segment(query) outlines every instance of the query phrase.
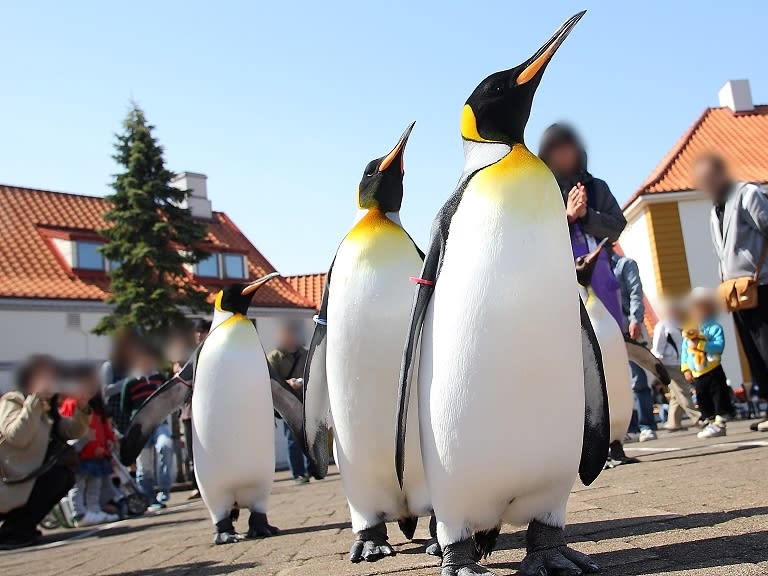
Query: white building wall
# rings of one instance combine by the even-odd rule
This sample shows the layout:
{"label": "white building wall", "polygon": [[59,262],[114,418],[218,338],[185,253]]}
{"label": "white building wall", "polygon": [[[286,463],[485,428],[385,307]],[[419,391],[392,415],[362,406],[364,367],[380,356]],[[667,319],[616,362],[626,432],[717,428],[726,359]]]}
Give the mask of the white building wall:
{"label": "white building wall", "polygon": [[642,214],[628,223],[619,240],[622,250],[626,256],[635,260],[638,264],[644,293],[652,306],[656,308],[658,301],[656,272],[654,267],[646,215]]}
{"label": "white building wall", "polygon": [[[17,365],[31,354],[44,353],[66,361],[80,361],[84,360],[103,361],[109,356],[110,338],[93,335],[91,331],[106,311],[106,306],[99,303],[84,302],[80,303],[74,302],[0,300],[0,325],[6,327],[0,336],[0,394],[12,388],[14,372]],[[314,312],[310,310],[280,309],[252,309],[248,315],[255,320],[266,353],[276,348],[276,335],[281,322],[288,318],[300,319],[305,328],[305,337],[308,343],[314,325],[311,319]],[[277,421],[275,432],[276,467],[281,468],[287,467],[287,447],[282,422]]]}
{"label": "white building wall", "polygon": [[[700,286],[714,288],[720,283],[717,258],[712,245],[709,225],[710,217],[711,203],[704,198],[678,201],[678,205],[691,285],[693,287]],[[737,386],[743,383],[744,378],[741,370],[736,333],[732,318],[728,315],[723,315],[720,320],[724,329],[726,340],[726,350],[723,356],[723,366],[732,386]]]}

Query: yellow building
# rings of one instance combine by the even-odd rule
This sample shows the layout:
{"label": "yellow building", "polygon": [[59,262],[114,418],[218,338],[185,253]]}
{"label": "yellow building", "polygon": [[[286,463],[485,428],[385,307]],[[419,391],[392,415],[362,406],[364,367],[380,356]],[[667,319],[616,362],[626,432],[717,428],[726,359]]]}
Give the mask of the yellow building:
{"label": "yellow building", "polygon": [[[638,262],[646,296],[652,309],[662,298],[683,296],[694,286],[715,287],[719,282],[717,262],[710,239],[709,223],[711,203],[694,188],[692,168],[697,157],[706,152],[715,152],[725,157],[734,178],[764,184],[768,182],[768,105],[753,105],[748,80],[727,82],[719,92],[720,106],[706,109],[678,141],[643,184],[625,204],[624,211],[628,224],[620,239],[623,251]],[[737,354],[727,353],[724,358],[724,366],[733,386],[750,379],[744,358]],[[730,318],[723,318],[727,349],[738,350],[734,326]],[[649,319],[653,324],[655,317],[651,309]]]}

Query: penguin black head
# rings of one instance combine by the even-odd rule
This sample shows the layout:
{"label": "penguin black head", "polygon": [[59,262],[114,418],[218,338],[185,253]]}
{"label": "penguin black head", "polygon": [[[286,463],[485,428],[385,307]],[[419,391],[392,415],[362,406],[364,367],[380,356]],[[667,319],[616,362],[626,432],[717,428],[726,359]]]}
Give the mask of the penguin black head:
{"label": "penguin black head", "polygon": [[462,113],[461,126],[462,137],[466,140],[484,142],[501,142],[507,144],[523,143],[524,130],[530,114],[533,98],[547,65],[554,54],[586,11],[582,11],[569,19],[536,53],[523,63],[511,69],[492,74],[480,83],[467,100]]}
{"label": "penguin black head", "polygon": [[376,208],[384,212],[398,212],[401,206],[403,194],[404,156],[405,145],[416,122],[412,122],[405,131],[394,148],[386,156],[370,161],[366,167],[358,189],[358,204],[361,209],[369,209]]}
{"label": "penguin black head", "polygon": [[216,310],[220,312],[230,312],[234,314],[239,314],[246,315],[254,294],[262,285],[280,275],[276,271],[248,284],[242,283],[232,284],[222,289],[217,295],[215,303]]}
{"label": "penguin black head", "polygon": [[577,279],[578,283],[582,286],[587,287],[591,285],[591,281],[594,270],[603,247],[607,241],[607,238],[601,241],[594,250],[587,254],[576,258],[575,263]]}

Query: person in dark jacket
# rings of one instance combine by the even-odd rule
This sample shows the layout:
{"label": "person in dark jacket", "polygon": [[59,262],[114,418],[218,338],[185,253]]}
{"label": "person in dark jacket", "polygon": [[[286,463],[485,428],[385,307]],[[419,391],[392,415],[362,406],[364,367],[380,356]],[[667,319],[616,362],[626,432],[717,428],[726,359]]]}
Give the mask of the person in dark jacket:
{"label": "person in dark jacket", "polygon": [[[617,240],[626,225],[626,221],[620,208],[607,183],[591,175],[587,169],[587,155],[584,145],[574,130],[567,125],[555,123],[546,129],[540,142],[539,155],[555,175],[565,201],[574,259],[593,250],[599,242],[606,238],[611,245]],[[619,285],[612,271],[605,251],[600,257],[593,274],[592,286],[596,294],[619,324],[624,332],[627,328],[624,323],[619,296]]]}
{"label": "person in dark jacket", "polygon": [[[753,378],[752,386],[762,398],[768,398],[768,257],[768,192],[762,187],[751,183],[736,181],[730,177],[725,161],[720,156],[713,154],[704,154],[695,161],[694,171],[697,187],[711,199],[713,204],[710,219],[710,227],[712,240],[718,260],[721,280],[725,281],[741,277],[756,276],[758,285],[758,304],[756,308],[734,312],[733,317]],[[751,425],[752,431],[768,431],[768,419]]]}
{"label": "person in dark jacket", "polygon": [[[308,350],[300,344],[300,326],[294,322],[286,322],[280,328],[277,348],[268,354],[267,359],[272,368],[288,383],[299,398],[303,398],[303,373],[307,358]],[[309,475],[307,471],[307,462],[299,438],[298,440],[286,425],[284,429],[288,447],[289,465],[296,484],[304,484],[309,482]]]}

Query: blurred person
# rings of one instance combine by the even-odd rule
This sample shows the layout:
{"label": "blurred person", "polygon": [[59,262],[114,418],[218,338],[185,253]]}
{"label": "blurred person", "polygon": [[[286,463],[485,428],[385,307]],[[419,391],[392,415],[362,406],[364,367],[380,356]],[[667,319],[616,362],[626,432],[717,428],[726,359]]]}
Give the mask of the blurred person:
{"label": "blurred person", "polygon": [[87,432],[91,413],[88,393],[83,390],[71,390],[76,399],[72,417],[61,417],[56,403],[57,379],[57,365],[51,356],[32,356],[23,364],[17,374],[16,389],[0,396],[0,518],[3,522],[0,528],[0,548],[6,549],[34,545],[40,536],[36,527],[50,510],[68,493],[75,481],[73,471],[63,460],[65,451],[70,450],[67,440],[80,438]]}
{"label": "blurred person", "polygon": [[[107,513],[102,509],[102,496],[105,492],[105,484],[111,485],[112,469],[110,457],[115,438],[105,404],[101,394],[99,377],[95,370],[83,367],[74,374],[82,388],[92,394],[89,404],[92,412],[90,418],[89,429],[84,437],[78,442],[82,444],[79,450],[79,465],[75,484],[69,493],[75,512],[75,521],[78,526],[88,526],[119,520],[119,515]],[[77,399],[68,397],[61,404],[59,411],[63,417],[73,417],[77,409]]]}
{"label": "blurred person", "polygon": [[[591,175],[587,169],[587,155],[584,145],[576,132],[569,126],[556,123],[546,129],[540,142],[539,155],[555,175],[565,202],[574,259],[591,252],[601,240],[607,238],[610,244],[617,241],[626,224],[623,213],[606,182]],[[621,312],[619,285],[610,266],[608,253],[603,251],[593,272],[592,285],[594,291],[624,331],[626,327]]]}
{"label": "blurred person", "polygon": [[[138,458],[136,464],[136,479],[142,491],[150,500],[150,511],[165,508],[170,496],[170,490],[172,482],[173,454],[173,444],[169,424],[165,422],[156,428]],[[138,342],[135,348],[131,376],[124,385],[122,395],[122,411],[132,418],[146,399],[154,393],[164,382],[164,377],[158,367],[160,363],[159,353],[153,345],[145,339]],[[157,457],[157,478],[155,478],[155,457]],[[156,481],[159,489],[155,491]]]}
{"label": "blurred person", "polygon": [[726,436],[727,418],[732,414],[731,391],[721,363],[721,358],[725,345],[723,329],[717,320],[717,305],[714,293],[706,288],[696,287],[689,296],[689,310],[691,325],[684,328],[681,355],[681,370],[686,381],[694,384],[696,391],[696,395],[703,420],[708,424],[698,435],[699,439]]}
{"label": "blurred person", "polygon": [[[757,283],[757,306],[751,309],[734,311],[733,316],[753,378],[763,397],[768,400],[768,310],[768,268],[766,264],[766,255],[768,232],[768,194],[764,188],[754,184],[735,180],[731,178],[724,160],[716,154],[704,154],[697,159],[694,166],[694,172],[697,188],[706,194],[713,203],[710,220],[712,241],[718,258],[721,281],[725,282],[739,278],[754,277]],[[768,419],[751,425],[752,430],[768,431]]]}
{"label": "blurred person", "polygon": [[[644,327],[644,319],[645,313],[643,289],[638,266],[634,260],[609,249],[610,261],[614,273],[620,288],[621,308],[625,333],[634,341],[644,343],[648,339]],[[653,393],[646,372],[640,367],[634,363],[630,362],[630,368],[632,379],[632,387],[635,398],[635,412],[630,428],[630,438],[636,438],[642,442],[657,439],[657,426],[653,409]]]}
{"label": "blurred person", "polygon": [[102,394],[111,415],[114,427],[120,434],[124,434],[130,421],[130,414],[123,413],[122,394],[125,384],[131,376],[130,372],[133,360],[133,355],[139,338],[135,331],[130,329],[122,329],[113,335],[109,360],[103,363],[100,371]]}
{"label": "blurred person", "polygon": [[[267,360],[273,368],[291,387],[298,398],[303,399],[303,375],[308,351],[301,343],[301,326],[296,322],[285,322],[279,327],[277,348],[268,354]],[[289,464],[294,480],[297,484],[309,483],[309,475],[307,471],[307,461],[300,441],[286,425],[284,427],[288,448]]]}
{"label": "blurred person", "polygon": [[701,418],[701,413],[695,409],[692,399],[692,385],[686,380],[681,371],[682,329],[684,315],[680,302],[667,301],[662,304],[661,311],[661,316],[654,329],[653,343],[651,351],[662,363],[670,374],[668,415],[663,428],[669,431],[677,431],[685,429],[682,424],[682,415],[686,413],[693,423],[697,423]]}

